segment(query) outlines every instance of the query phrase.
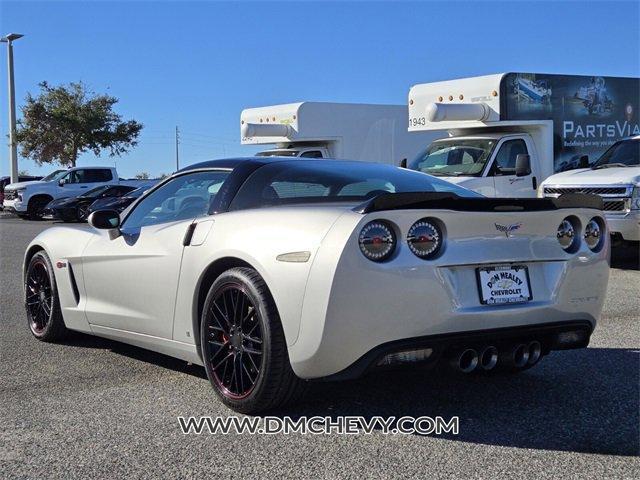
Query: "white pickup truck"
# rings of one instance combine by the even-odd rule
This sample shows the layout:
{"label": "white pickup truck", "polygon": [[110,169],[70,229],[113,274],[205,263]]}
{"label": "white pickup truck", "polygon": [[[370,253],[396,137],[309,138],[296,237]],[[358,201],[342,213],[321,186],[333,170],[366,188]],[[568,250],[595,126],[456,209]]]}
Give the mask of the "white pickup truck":
{"label": "white pickup truck", "polygon": [[116,169],[112,167],[76,167],[66,170],[57,170],[38,181],[32,181],[10,184],[5,187],[3,206],[5,211],[12,212],[23,218],[37,219],[41,218],[44,207],[51,201],[60,198],[77,196],[88,190],[102,185],[113,184],[121,184],[134,185],[140,182],[135,180],[120,180]]}
{"label": "white pickup truck", "polygon": [[577,169],[552,175],[541,184],[538,194],[541,197],[557,197],[565,193],[587,193],[596,194],[602,197],[605,215],[611,235],[625,241],[640,241],[640,136],[615,142],[590,168]]}

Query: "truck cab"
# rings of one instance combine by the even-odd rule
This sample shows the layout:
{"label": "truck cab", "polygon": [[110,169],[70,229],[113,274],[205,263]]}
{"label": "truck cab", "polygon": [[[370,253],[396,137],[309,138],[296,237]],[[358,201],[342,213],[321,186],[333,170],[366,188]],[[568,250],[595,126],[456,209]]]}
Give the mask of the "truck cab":
{"label": "truck cab", "polygon": [[[533,138],[528,134],[521,131],[511,133],[485,133],[463,136],[456,136],[435,141],[408,165],[411,169],[443,178],[448,181],[473,190],[490,197],[536,197],[538,180],[542,174]],[[528,157],[528,164],[522,164],[523,158],[518,169],[518,155]]]}

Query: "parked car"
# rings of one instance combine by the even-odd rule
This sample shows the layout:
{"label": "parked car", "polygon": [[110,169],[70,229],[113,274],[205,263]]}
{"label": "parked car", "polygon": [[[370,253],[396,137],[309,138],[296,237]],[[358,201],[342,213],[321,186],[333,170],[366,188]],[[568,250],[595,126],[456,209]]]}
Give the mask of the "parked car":
{"label": "parked car", "polygon": [[[11,176],[4,176],[0,178],[0,210],[3,210],[4,195],[4,191],[5,187],[11,183]],[[24,182],[41,180],[43,178],[40,176],[26,176],[22,175],[18,177],[18,182]]]}
{"label": "parked car", "polygon": [[43,216],[51,216],[55,219],[59,219],[68,222],[72,222],[85,221],[89,214],[89,208],[92,203],[99,199],[109,199],[118,198],[131,192],[137,188],[133,186],[123,185],[102,185],[76,197],[62,198],[51,201],[45,208],[43,212]]}
{"label": "parked car", "polygon": [[75,197],[83,194],[93,188],[104,185],[121,185],[138,186],[142,180],[124,180],[120,179],[115,168],[111,167],[76,167],[65,170],[56,171],[39,181],[10,184],[5,189],[5,196],[3,203],[5,209],[15,213],[22,218],[39,219],[43,216],[45,206],[49,204],[52,200]]}
{"label": "parked car", "polygon": [[125,210],[128,206],[141,196],[157,182],[153,182],[133,190],[119,197],[98,198],[89,206],[88,210],[89,214],[97,210],[111,209],[120,213]]}
{"label": "parked car", "polygon": [[300,396],[308,379],[350,379],[373,369],[402,365],[452,366],[460,372],[507,370],[517,372],[531,367],[551,351],[586,347],[603,307],[608,281],[609,236],[598,196],[570,195],[554,199],[513,199],[487,198],[443,180],[414,171],[381,164],[327,160],[321,162],[292,158],[254,157],[199,163],[176,173],[146,193],[121,216],[114,210],[95,211],[88,217],[92,230],[59,225],[42,232],[28,245],[24,260],[25,305],[31,332],[40,341],[56,341],[70,329],[114,339],[203,365],[214,390],[224,403],[239,412],[252,413],[279,406]]}

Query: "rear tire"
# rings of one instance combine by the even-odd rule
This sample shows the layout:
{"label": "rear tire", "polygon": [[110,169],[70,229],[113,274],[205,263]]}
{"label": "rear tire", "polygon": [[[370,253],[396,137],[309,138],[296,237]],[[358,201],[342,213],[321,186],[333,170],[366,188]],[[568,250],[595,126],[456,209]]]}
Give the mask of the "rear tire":
{"label": "rear tire", "polygon": [[25,277],[25,307],[27,314],[28,324],[32,334],[39,340],[47,342],[54,342],[63,338],[68,334],[62,316],[52,263],[45,251],[38,251],[30,260]]}
{"label": "rear tire", "polygon": [[264,281],[255,270],[248,268],[233,268],[220,275],[212,285],[205,300],[200,327],[201,349],[207,375],[216,393],[225,405],[238,412],[250,414],[282,406],[301,397],[307,384],[295,375],[291,367],[282,325],[274,302]]}

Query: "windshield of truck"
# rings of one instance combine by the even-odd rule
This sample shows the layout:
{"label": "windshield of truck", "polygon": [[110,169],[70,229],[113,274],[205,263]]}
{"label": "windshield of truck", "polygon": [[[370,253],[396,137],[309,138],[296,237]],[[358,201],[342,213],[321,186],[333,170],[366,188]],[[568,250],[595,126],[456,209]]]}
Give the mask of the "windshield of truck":
{"label": "windshield of truck", "polygon": [[296,157],[299,152],[296,150],[290,150],[285,149],[281,150],[273,150],[260,152],[256,154],[256,156],[271,157],[271,156],[290,157]]}
{"label": "windshield of truck", "polygon": [[418,156],[410,165],[410,169],[438,176],[479,176],[490,157],[497,140],[493,139],[460,139],[452,138],[433,142],[424,153]]}
{"label": "windshield of truck", "polygon": [[41,181],[52,181],[60,179],[67,171],[68,170],[56,170],[54,171],[43,178],[42,177]]}
{"label": "windshield of truck", "polygon": [[597,162],[593,165],[593,169],[620,167],[636,166],[640,165],[640,140],[634,139],[619,141],[606,150]]}

